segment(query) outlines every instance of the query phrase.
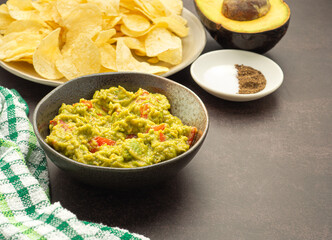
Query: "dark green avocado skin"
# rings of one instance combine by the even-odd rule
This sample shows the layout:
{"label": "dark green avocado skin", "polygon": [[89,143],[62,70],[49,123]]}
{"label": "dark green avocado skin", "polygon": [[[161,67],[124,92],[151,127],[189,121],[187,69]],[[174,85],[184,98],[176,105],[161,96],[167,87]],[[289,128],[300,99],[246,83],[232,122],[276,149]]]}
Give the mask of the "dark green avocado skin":
{"label": "dark green avocado skin", "polygon": [[272,49],[281,39],[286,33],[289,25],[290,19],[283,25],[278,28],[263,32],[255,33],[245,33],[233,32],[228,30],[224,28],[221,25],[209,20],[206,16],[205,17],[197,6],[194,0],[196,11],[202,23],[211,36],[220,44],[222,48],[227,49],[238,49],[250,51],[262,54]]}

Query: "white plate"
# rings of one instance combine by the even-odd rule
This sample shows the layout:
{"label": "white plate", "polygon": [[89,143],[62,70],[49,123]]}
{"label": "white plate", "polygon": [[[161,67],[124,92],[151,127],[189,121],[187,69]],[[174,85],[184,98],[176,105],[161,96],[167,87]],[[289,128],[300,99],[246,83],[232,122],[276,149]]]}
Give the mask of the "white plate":
{"label": "white plate", "polygon": [[[281,68],[272,60],[262,55],[256,53],[240,50],[217,50],[201,55],[191,66],[191,74],[195,82],[206,91],[215,96],[226,100],[242,102],[243,101],[249,101],[258,99],[270,94],[279,88],[283,81],[283,73]],[[256,69],[262,72],[266,79],[266,85],[264,89],[259,92],[252,94],[241,94],[229,92],[228,88],[229,84],[227,82],[228,80],[233,78],[228,71],[230,66],[231,67],[237,64],[242,64]],[[214,87],[211,84],[211,79],[207,80],[207,73],[216,68],[220,69],[225,72],[218,72],[219,76],[223,75],[225,81],[219,81],[218,86]]]}
{"label": "white plate", "polygon": [[[204,27],[196,16],[188,10],[184,8],[182,16],[188,21],[189,32],[188,36],[182,39],[183,47],[183,61],[178,65],[171,67],[169,71],[161,76],[167,77],[183,69],[189,65],[200,55],[204,48],[206,43],[206,35]],[[0,61],[0,66],[15,75],[24,79],[45,85],[54,86],[60,85],[67,80],[64,79],[56,80],[48,80],[38,75],[35,71],[32,64],[30,64],[23,62],[6,62]]]}

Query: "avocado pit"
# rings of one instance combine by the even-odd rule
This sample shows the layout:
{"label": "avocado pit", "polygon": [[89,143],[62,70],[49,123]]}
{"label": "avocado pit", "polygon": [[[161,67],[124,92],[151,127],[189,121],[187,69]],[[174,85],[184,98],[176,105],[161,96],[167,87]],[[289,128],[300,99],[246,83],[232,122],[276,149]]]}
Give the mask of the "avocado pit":
{"label": "avocado pit", "polygon": [[261,17],[266,15],[269,11],[271,7],[269,0],[224,0],[222,6],[222,14],[226,17],[233,20],[242,21],[248,21],[260,18]]}

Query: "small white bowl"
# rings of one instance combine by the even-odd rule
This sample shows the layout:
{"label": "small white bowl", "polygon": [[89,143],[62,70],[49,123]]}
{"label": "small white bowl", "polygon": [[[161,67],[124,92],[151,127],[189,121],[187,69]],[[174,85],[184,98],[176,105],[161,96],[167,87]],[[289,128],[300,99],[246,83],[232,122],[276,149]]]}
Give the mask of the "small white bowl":
{"label": "small white bowl", "polygon": [[[198,85],[211,94],[217,97],[227,100],[240,102],[256,100],[270,94],[279,88],[283,81],[283,73],[281,68],[272,60],[262,55],[256,53],[240,50],[217,50],[201,55],[191,66],[191,74],[194,80]],[[230,81],[234,81],[235,75],[230,69],[236,64],[249,66],[261,72],[266,77],[266,85],[264,89],[259,92],[251,94],[239,94],[236,90],[232,91],[229,89]],[[217,77],[218,79],[206,79],[209,77]],[[212,85],[213,82],[218,84]],[[211,72],[215,72],[212,75]]]}

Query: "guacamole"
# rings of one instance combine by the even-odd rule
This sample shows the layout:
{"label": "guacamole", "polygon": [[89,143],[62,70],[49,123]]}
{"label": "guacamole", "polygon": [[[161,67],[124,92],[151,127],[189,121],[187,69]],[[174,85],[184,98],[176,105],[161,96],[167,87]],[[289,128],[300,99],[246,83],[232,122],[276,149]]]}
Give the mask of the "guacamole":
{"label": "guacamole", "polygon": [[59,114],[49,123],[50,134],[46,139],[47,143],[52,146],[55,150],[76,161],[87,164],[108,167],[127,168],[147,166],[173,158],[183,153],[188,150],[194,139],[197,129],[191,126],[187,126],[182,123],[180,119],[174,116],[169,112],[170,104],[166,96],[156,93],[151,93],[141,88],[136,92],[130,92],[120,86],[100,90],[95,92],[91,100],[82,99],[77,103],[71,105],[63,104],[59,110]]}

